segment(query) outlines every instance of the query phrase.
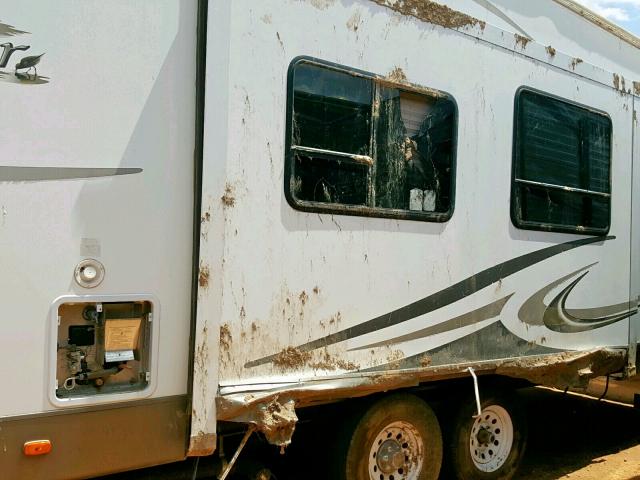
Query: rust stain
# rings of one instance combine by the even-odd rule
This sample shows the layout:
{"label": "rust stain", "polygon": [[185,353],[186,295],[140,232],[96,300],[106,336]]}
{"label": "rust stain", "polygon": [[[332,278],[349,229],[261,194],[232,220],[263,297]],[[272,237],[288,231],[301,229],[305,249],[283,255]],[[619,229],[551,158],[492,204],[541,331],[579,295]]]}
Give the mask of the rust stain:
{"label": "rust stain", "polygon": [[313,293],[317,295],[320,293],[320,290],[318,286],[315,286],[313,289]]}
{"label": "rust stain", "polygon": [[208,288],[209,284],[210,275],[210,271],[209,267],[205,264],[201,264],[200,266],[198,280],[199,286],[205,289]]}
{"label": "rust stain", "polygon": [[323,370],[334,371],[338,369],[349,371],[357,370],[361,367],[358,364],[344,360],[344,359],[337,358],[329,354],[329,353],[326,349],[323,353],[321,358],[317,361],[308,364],[310,368],[317,370]]}
{"label": "rust stain", "polygon": [[357,33],[359,27],[361,22],[361,19],[360,12],[356,11],[350,18],[347,22],[346,24],[347,28],[355,33]]}
{"label": "rust stain", "polygon": [[401,361],[404,357],[404,353],[400,350],[392,350],[387,357],[388,369],[392,370],[396,370],[400,368]]}
{"label": "rust stain", "polygon": [[530,38],[517,34],[514,34],[516,48],[519,45],[522,50],[526,49],[526,48],[528,44],[531,40]]}
{"label": "rust stain", "polygon": [[486,23],[478,19],[430,0],[370,0],[372,2],[397,12],[403,15],[411,16],[420,20],[447,28],[455,29],[478,26],[484,30]]}
{"label": "rust stain", "polygon": [[432,359],[430,355],[426,354],[420,358],[420,366],[424,368],[430,366],[432,362]]}
{"label": "rust stain", "polygon": [[584,62],[583,61],[581,58],[577,57],[573,58],[570,64],[571,69],[574,70],[575,70],[576,66]]}
{"label": "rust stain", "polygon": [[[394,88],[409,86],[412,90],[437,98],[442,98],[446,96],[443,93],[436,90],[409,82],[405,73],[401,68],[396,66],[387,76],[376,78],[376,82],[382,85]],[[368,260],[367,254],[365,254],[365,261]]]}
{"label": "rust stain", "polygon": [[241,320],[244,320],[246,317],[246,312],[244,306],[241,306],[239,315],[240,315]]}
{"label": "rust stain", "polygon": [[386,77],[387,80],[394,83],[406,83],[407,81],[407,77],[403,70],[399,67],[395,67]]}
{"label": "rust stain", "polygon": [[633,81],[632,83],[633,87],[633,91],[635,95],[640,95],[640,82],[636,81]]}
{"label": "rust stain", "polygon": [[225,187],[225,191],[221,198],[224,207],[233,207],[235,204],[235,198],[233,188],[231,185],[227,184]]}
{"label": "rust stain", "polygon": [[257,332],[258,328],[257,324],[254,322],[252,322],[251,327],[252,332]]}
{"label": "rust stain", "polygon": [[208,209],[201,217],[201,223],[206,223],[210,221],[211,217],[210,211]]}
{"label": "rust stain", "polygon": [[305,305],[309,298],[306,292],[304,290],[300,293],[299,298],[299,299],[303,306]]}
{"label": "rust stain", "polygon": [[550,45],[546,47],[546,51],[549,56],[553,58],[556,54],[556,49]]}
{"label": "rust stain", "polygon": [[197,370],[201,372],[203,377],[207,375],[207,366],[209,357],[208,340],[208,328],[205,324],[202,331],[202,340],[196,348],[194,362],[197,367]]}
{"label": "rust stain", "polygon": [[306,352],[294,347],[287,347],[277,354],[273,361],[275,366],[285,370],[290,369],[295,369],[306,365],[311,358],[311,352]]}
{"label": "rust stain", "polygon": [[325,10],[327,9],[335,3],[335,0],[308,0],[308,1],[311,5],[319,10]]}
{"label": "rust stain", "polygon": [[[627,93],[626,90],[626,83],[624,77],[614,72],[613,77],[613,85],[615,89],[620,91],[622,93]],[[635,88],[635,81],[634,83],[634,90]]]}
{"label": "rust stain", "polygon": [[309,364],[310,367],[317,370],[336,370],[336,365],[329,353],[325,351],[322,358],[318,361]]}
{"label": "rust stain", "polygon": [[220,326],[220,345],[223,350],[227,351],[230,349],[232,342],[232,336],[228,324],[224,324]]}
{"label": "rust stain", "polygon": [[358,364],[351,362],[346,361],[341,359],[337,359],[336,362],[337,367],[343,370],[357,370],[361,367]]}
{"label": "rust stain", "polygon": [[206,434],[201,431],[198,434],[190,437],[189,447],[187,454],[189,456],[206,456],[210,455],[215,451],[217,443],[217,435],[212,433]]}

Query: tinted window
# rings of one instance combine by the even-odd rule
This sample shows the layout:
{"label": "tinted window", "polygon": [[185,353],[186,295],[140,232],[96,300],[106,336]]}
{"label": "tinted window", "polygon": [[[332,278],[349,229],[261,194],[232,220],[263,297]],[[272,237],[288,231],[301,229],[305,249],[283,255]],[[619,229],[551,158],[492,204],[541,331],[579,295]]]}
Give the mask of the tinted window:
{"label": "tinted window", "polygon": [[288,142],[288,197],[295,207],[313,211],[334,211],[340,213],[377,216],[390,216],[439,221],[447,220],[453,210],[453,174],[455,139],[456,111],[454,102],[446,94],[419,92],[344,69],[306,60],[293,63],[290,90],[291,113]]}
{"label": "tinted window", "polygon": [[605,233],[609,229],[610,201],[611,123],[608,117],[600,113],[564,101],[524,89],[519,95],[516,104],[515,146],[514,151],[514,182],[512,194],[512,216],[516,225],[521,227],[545,230],[557,230],[580,233]]}

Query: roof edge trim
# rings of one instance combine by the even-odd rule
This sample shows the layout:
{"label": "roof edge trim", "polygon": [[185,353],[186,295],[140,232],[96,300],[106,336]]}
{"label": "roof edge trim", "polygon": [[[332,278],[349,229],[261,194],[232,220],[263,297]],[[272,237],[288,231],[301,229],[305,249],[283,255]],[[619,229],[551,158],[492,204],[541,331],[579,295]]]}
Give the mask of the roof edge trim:
{"label": "roof edge trim", "polygon": [[579,15],[608,32],[619,38],[629,44],[640,49],[640,39],[626,30],[613,23],[573,0],[553,0],[557,3]]}

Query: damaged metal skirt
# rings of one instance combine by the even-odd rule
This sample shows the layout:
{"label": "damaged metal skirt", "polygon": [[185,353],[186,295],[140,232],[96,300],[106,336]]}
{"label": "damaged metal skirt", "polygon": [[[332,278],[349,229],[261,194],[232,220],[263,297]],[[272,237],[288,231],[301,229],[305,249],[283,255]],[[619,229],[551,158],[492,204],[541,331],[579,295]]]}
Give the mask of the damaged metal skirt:
{"label": "damaged metal skirt", "polygon": [[472,367],[479,375],[497,375],[526,380],[532,383],[559,388],[585,388],[590,379],[623,370],[626,363],[627,353],[626,349],[611,349],[601,348],[579,352],[567,352],[490,361],[403,370],[351,374],[338,377],[310,378],[288,383],[270,383],[221,387],[217,402],[218,420],[253,424],[273,445],[284,446],[290,443],[297,420],[295,408],[317,405],[402,388],[406,388],[429,382],[468,376],[468,367]]}

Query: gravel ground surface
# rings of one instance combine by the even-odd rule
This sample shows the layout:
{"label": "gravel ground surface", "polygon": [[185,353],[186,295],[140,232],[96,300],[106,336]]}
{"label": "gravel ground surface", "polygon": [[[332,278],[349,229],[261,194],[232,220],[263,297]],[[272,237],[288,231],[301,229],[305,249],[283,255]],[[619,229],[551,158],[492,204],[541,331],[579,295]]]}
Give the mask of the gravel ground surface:
{"label": "gravel ground surface", "polygon": [[[529,421],[529,442],[524,461],[517,479],[522,480],[552,480],[561,479],[584,480],[640,480],[640,411],[625,405],[603,401],[599,402],[592,398],[532,387],[521,392],[527,409]],[[299,447],[303,442],[297,442],[298,448],[291,447],[284,456],[274,455],[268,459],[278,465],[280,472],[277,480],[298,480],[327,479],[322,470],[332,446],[326,443],[315,429],[301,425],[298,435],[304,439],[305,449]],[[107,477],[101,480],[175,480],[192,479],[194,460],[190,459],[185,462]],[[272,454],[276,448],[255,443],[244,451],[240,458],[246,464],[266,454]],[[215,478],[211,461],[203,458],[199,463],[197,478]]]}

